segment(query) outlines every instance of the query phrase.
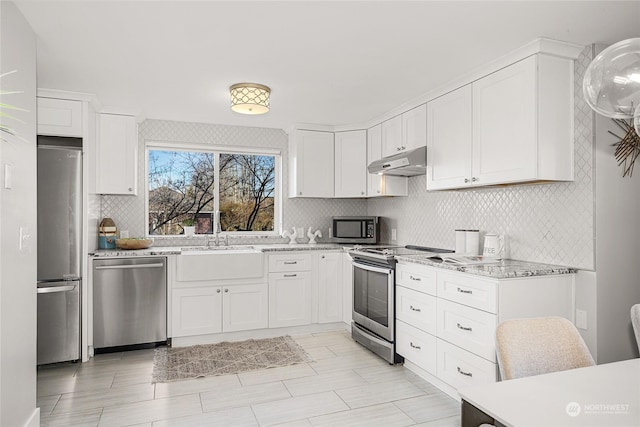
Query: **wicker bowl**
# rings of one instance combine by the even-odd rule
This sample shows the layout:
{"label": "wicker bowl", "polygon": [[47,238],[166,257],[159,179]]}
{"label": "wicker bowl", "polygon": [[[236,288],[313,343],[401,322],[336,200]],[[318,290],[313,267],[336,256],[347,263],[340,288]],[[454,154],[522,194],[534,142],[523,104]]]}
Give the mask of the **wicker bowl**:
{"label": "wicker bowl", "polygon": [[116,245],[118,248],[130,250],[141,249],[145,249],[150,247],[153,243],[153,239],[147,238],[125,238],[123,239],[116,239]]}

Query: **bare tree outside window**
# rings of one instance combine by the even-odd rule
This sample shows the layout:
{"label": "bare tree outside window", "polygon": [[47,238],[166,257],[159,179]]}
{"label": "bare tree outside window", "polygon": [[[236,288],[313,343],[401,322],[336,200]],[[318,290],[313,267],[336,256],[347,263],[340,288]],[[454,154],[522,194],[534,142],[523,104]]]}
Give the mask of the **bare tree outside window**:
{"label": "bare tree outside window", "polygon": [[[149,235],[174,235],[183,234],[185,225],[196,225],[196,233],[204,234],[212,233],[215,228],[215,217],[216,204],[220,213],[221,229],[228,232],[239,231],[274,231],[275,156],[266,155],[238,154],[186,151],[167,151],[149,149],[148,175],[149,185]],[[220,195],[216,194],[215,178],[216,167],[220,168],[219,173],[220,181],[218,191]]]}

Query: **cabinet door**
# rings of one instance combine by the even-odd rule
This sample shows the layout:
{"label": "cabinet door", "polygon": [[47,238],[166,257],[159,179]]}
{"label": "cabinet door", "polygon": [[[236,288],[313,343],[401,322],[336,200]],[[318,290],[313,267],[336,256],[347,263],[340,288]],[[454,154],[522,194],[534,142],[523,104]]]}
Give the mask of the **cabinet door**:
{"label": "cabinet door", "polygon": [[318,286],[319,299],[318,314],[318,319],[319,323],[337,322],[342,321],[343,315],[342,257],[343,253],[328,253],[319,255]]}
{"label": "cabinet door", "polygon": [[432,101],[427,104],[427,190],[434,190],[464,187],[470,185],[472,164],[472,139],[473,135],[472,118],[472,94],[471,85],[467,85],[444,95]]}
{"label": "cabinet door", "polygon": [[382,158],[396,154],[401,151],[402,139],[402,118],[400,115],[386,121],[381,124],[382,138]]}
{"label": "cabinet door", "polygon": [[201,287],[199,288],[191,288],[173,289],[172,294],[172,312],[171,323],[172,337],[179,337],[197,335],[210,334],[222,332],[222,293],[220,287]]}
{"label": "cabinet door", "polygon": [[334,196],[334,135],[330,132],[323,132],[299,130],[294,132],[292,144],[294,147],[290,150],[292,170],[290,172],[292,179],[290,197],[309,197],[330,198]]}
{"label": "cabinet door", "polygon": [[473,83],[473,157],[472,176],[475,185],[488,185],[498,183],[524,181],[536,178],[537,153],[536,94],[537,90],[536,73],[536,57],[532,56],[515,64],[500,70]]}
{"label": "cabinet door", "polygon": [[100,194],[137,195],[137,166],[138,160],[137,129],[135,117],[131,116],[110,114],[99,114],[98,127],[97,154],[97,169],[96,192]]}
{"label": "cabinet door", "polygon": [[261,284],[224,286],[222,305],[223,309],[222,328],[224,332],[229,332],[267,328],[268,326],[268,317],[267,313],[268,301],[268,296],[267,283]]}
{"label": "cabinet door", "polygon": [[401,321],[397,321],[396,326],[396,338],[397,344],[396,349],[397,353],[401,355],[421,368],[433,375],[437,374],[437,340],[435,336],[421,330]]}
{"label": "cabinet door", "polygon": [[82,114],[82,102],[78,101],[47,98],[38,98],[37,100],[37,108],[38,118],[37,129],[39,135],[75,137],[83,137]]}
{"label": "cabinet door", "polygon": [[303,325],[310,324],[312,311],[311,309],[312,299],[311,291],[312,287],[311,272],[269,273],[269,328]]}
{"label": "cabinet door", "polygon": [[367,142],[365,129],[360,131],[339,132],[335,134],[335,197],[365,197],[367,188]]}
{"label": "cabinet door", "polygon": [[402,121],[402,140],[401,151],[406,151],[426,146],[427,121],[426,104],[423,104],[418,107],[403,113],[401,117]]}
{"label": "cabinet door", "polygon": [[[408,196],[408,178],[404,177],[396,176],[372,174],[367,173],[367,197],[392,196]],[[370,128],[367,132],[367,165],[376,160],[379,160],[382,156],[382,125],[380,124]]]}
{"label": "cabinet door", "polygon": [[353,268],[351,256],[347,253],[342,253],[342,281],[343,303],[343,321],[350,325],[352,321],[353,290]]}

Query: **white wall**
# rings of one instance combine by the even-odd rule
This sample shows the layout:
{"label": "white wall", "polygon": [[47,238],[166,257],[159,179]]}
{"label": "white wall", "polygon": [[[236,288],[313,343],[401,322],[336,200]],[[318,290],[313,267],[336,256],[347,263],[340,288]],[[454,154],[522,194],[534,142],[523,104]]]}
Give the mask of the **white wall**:
{"label": "white wall", "polygon": [[[2,102],[22,107],[29,112],[15,112],[25,124],[3,119],[3,124],[13,126],[21,138],[5,136],[9,141],[0,141],[0,166],[12,165],[12,189],[5,189],[4,172],[0,189],[0,425],[7,426],[39,425],[39,412],[36,408],[36,228],[36,36],[13,3],[1,1],[0,5],[1,23],[0,69],[2,73],[18,69],[14,74],[2,78],[2,90],[20,90],[22,94],[2,96]],[[31,237],[24,241],[22,251],[19,244],[20,228]]]}
{"label": "white wall", "polygon": [[614,156],[615,147],[610,145],[619,140],[607,133],[608,129],[621,136],[622,131],[608,118],[596,114],[596,136],[595,153],[596,175],[596,247],[597,307],[597,344],[598,364],[638,357],[638,351],[630,320],[630,307],[640,301],[640,160],[636,160],[635,171],[632,177],[622,177],[622,168],[618,166]]}

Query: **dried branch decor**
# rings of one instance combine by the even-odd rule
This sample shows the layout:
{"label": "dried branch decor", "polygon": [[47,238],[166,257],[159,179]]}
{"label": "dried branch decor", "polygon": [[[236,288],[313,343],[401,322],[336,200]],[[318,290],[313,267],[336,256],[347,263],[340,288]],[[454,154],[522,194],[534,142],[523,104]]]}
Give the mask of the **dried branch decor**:
{"label": "dried branch decor", "polygon": [[607,132],[621,140],[611,145],[616,147],[614,154],[619,166],[623,165],[623,177],[632,176],[633,169],[635,161],[640,155],[640,137],[635,131],[632,118],[628,121],[621,119],[613,119],[613,122],[624,132],[624,136],[622,137],[611,131]]}

